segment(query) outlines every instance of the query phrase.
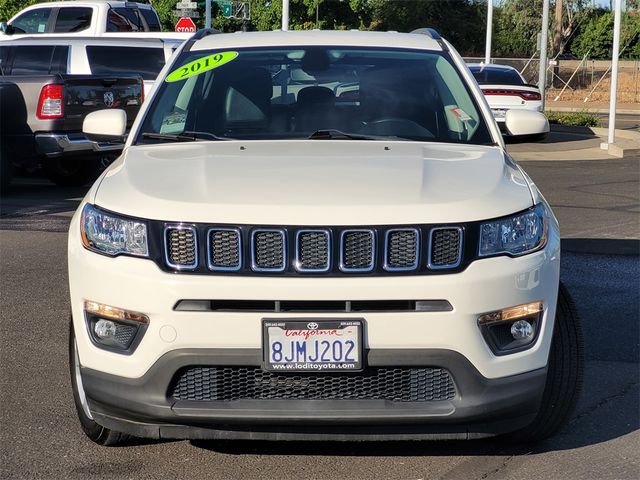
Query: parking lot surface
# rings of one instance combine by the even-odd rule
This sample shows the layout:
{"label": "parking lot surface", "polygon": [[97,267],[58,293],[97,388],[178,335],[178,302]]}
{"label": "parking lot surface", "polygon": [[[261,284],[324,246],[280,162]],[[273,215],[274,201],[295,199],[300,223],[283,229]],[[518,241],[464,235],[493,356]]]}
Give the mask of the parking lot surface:
{"label": "parking lot surface", "polygon": [[24,178],[1,200],[0,237],[0,451],[0,479],[82,479],[95,478],[134,479],[185,478],[300,479],[484,479],[635,479],[640,477],[640,422],[638,364],[639,353],[640,267],[639,257],[604,253],[576,253],[576,245],[583,240],[597,241],[601,252],[614,251],[621,246],[636,248],[639,236],[639,158],[601,161],[523,162],[525,168],[549,200],[561,222],[563,238],[570,241],[562,257],[562,277],[574,299],[583,322],[587,360],[583,393],[572,419],[560,434],[536,446],[515,446],[496,440],[462,442],[312,443],[141,441],[122,448],[96,447],[83,436],[75,416],[67,370],[68,292],[66,266],[66,230],[70,215],[86,189],[60,189],[38,179]]}

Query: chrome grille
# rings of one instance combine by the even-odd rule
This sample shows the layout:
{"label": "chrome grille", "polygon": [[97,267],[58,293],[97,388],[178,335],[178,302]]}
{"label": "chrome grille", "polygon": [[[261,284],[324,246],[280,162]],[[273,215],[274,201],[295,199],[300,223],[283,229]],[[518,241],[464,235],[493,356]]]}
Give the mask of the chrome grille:
{"label": "chrome grille", "polygon": [[171,397],[177,400],[198,401],[271,400],[385,400],[395,402],[418,402],[450,400],[456,396],[456,389],[451,375],[446,369],[429,367],[396,367],[368,368],[362,372],[355,374],[346,373],[341,375],[316,373],[280,374],[267,372],[258,367],[234,367],[193,366],[184,368],[177,374],[169,393]]}
{"label": "chrome grille", "polygon": [[462,229],[458,227],[445,227],[441,228],[435,228],[430,231],[430,243],[428,267],[432,269],[454,268],[459,265],[461,261],[462,245]]}
{"label": "chrome grille", "polygon": [[268,229],[270,230],[254,230],[252,236],[252,268],[256,271],[266,271],[277,272],[284,271],[286,264],[285,235],[283,230]]}
{"label": "chrome grille", "polygon": [[303,272],[308,271],[324,272],[330,268],[330,235],[328,231],[324,230],[299,230],[296,236],[296,269]]}
{"label": "chrome grille", "polygon": [[208,233],[208,265],[211,270],[217,270],[228,271],[239,270],[242,266],[241,239],[241,234],[239,230],[235,229],[211,229]]}
{"label": "chrome grille", "polygon": [[165,251],[167,264],[172,267],[178,269],[194,269],[197,265],[198,250],[197,247],[197,237],[195,228],[186,226],[170,226],[165,229]]}
{"label": "chrome grille", "polygon": [[374,231],[370,230],[346,230],[342,232],[340,254],[341,252],[340,268],[342,271],[361,272],[371,271],[374,267],[375,255]]}
{"label": "chrome grille", "polygon": [[418,267],[419,237],[419,232],[415,229],[398,229],[387,231],[386,235],[385,250],[385,264],[384,268],[391,271],[396,270],[412,270]]}

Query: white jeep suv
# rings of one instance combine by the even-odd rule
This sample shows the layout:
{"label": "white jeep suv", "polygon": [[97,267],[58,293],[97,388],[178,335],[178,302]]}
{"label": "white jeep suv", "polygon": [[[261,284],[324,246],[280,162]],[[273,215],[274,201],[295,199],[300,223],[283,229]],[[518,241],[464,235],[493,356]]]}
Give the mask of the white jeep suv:
{"label": "white jeep suv", "polygon": [[[163,71],[129,134],[123,152],[87,193],[70,225],[68,254],[72,318],[69,347],[74,398],[83,430],[97,444],[115,444],[128,435],[153,438],[350,439],[422,439],[475,438],[507,433],[530,441],[556,432],[573,407],[581,384],[582,357],[580,329],[569,298],[559,283],[560,241],[557,221],[535,185],[508,155],[486,100],[458,53],[432,29],[413,32],[260,32],[224,34],[203,30],[186,42]],[[95,112],[86,118],[83,131],[91,138],[123,140],[125,112],[112,110]],[[506,128],[522,133],[541,121],[539,112],[508,111]]]}

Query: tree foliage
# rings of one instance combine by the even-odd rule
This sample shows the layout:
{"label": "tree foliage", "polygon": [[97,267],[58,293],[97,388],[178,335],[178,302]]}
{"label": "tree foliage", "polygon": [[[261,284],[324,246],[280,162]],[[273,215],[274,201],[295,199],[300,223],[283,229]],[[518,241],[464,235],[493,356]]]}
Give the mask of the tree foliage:
{"label": "tree foliage", "polygon": [[[479,55],[484,52],[487,0],[290,0],[290,29],[347,29],[408,31],[426,26],[435,28],[464,55]],[[493,57],[530,57],[537,50],[537,37],[541,27],[542,0],[503,0],[494,8]],[[580,56],[591,49],[591,58],[610,58],[612,41],[613,17],[609,10],[593,9],[591,0],[563,0],[564,8],[562,23],[563,46]],[[226,32],[241,30],[272,30],[281,28],[282,0],[245,0],[251,5],[251,20],[247,22],[232,18],[223,18],[219,4],[212,3],[212,26]],[[640,23],[639,0],[626,0],[628,13],[624,13],[622,45],[630,44],[623,56],[640,58]],[[174,13],[177,0],[151,0],[165,30],[172,31],[177,19]],[[21,9],[39,0],[0,0],[0,20],[7,20]],[[200,17],[196,22],[198,27],[204,26],[205,9],[203,0],[198,0]],[[553,36],[551,30],[548,37],[551,43]],[[552,14],[555,0],[551,0]],[[554,29],[552,17],[550,29]],[[316,11],[319,15],[316,23]]]}

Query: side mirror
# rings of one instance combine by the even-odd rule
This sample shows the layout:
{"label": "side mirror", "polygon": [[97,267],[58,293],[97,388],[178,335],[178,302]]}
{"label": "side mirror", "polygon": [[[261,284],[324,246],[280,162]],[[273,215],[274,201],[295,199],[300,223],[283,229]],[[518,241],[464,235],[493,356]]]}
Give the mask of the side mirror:
{"label": "side mirror", "polygon": [[5,22],[0,22],[0,32],[5,33],[3,34],[10,35],[12,34],[16,31],[15,30],[12,26]]}
{"label": "side mirror", "polygon": [[121,109],[104,109],[89,113],[84,119],[82,130],[85,135],[89,140],[101,143],[124,143],[126,140],[126,127],[127,119],[126,112]]}
{"label": "side mirror", "polygon": [[549,122],[543,113],[529,110],[510,109],[506,111],[505,120],[505,127],[509,135],[516,136],[529,136],[544,137],[550,131]]}

